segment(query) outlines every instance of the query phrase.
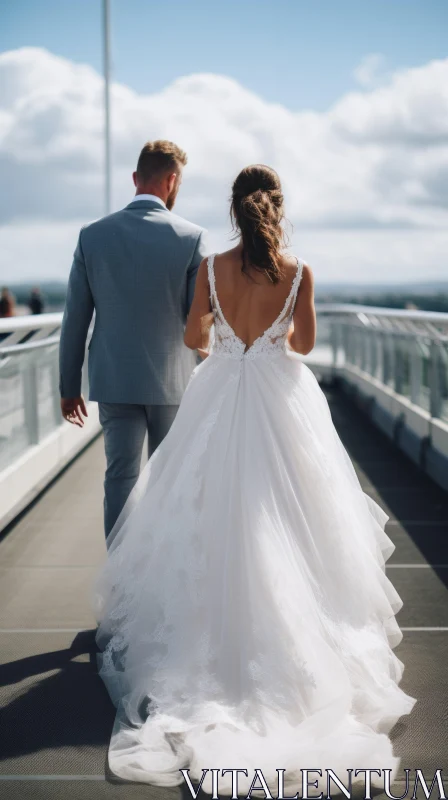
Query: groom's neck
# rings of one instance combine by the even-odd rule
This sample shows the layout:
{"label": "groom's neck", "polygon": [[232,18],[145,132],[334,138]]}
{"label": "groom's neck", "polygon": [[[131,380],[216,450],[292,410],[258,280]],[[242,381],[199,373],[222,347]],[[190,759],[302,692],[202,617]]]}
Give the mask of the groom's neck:
{"label": "groom's neck", "polygon": [[138,197],[140,193],[141,194],[153,194],[155,198],[156,197],[160,197],[161,201],[163,198],[161,194],[161,192],[157,192],[154,190],[150,191],[149,189],[137,189],[135,196]]}
{"label": "groom's neck", "polygon": [[146,194],[150,194],[160,198],[164,203],[167,200],[161,195],[163,194],[158,187],[147,187],[143,188],[141,187],[136,189],[135,196]]}

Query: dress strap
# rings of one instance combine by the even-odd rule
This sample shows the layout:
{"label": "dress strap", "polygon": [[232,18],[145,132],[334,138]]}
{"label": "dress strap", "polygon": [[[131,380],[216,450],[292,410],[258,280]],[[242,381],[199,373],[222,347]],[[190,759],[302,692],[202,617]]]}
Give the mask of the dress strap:
{"label": "dress strap", "polygon": [[213,310],[224,324],[227,324],[223,313],[220,304],[219,298],[216,289],[215,277],[214,264],[216,253],[209,255],[207,262],[208,266],[208,277],[210,292],[210,298]]}
{"label": "dress strap", "polygon": [[207,260],[208,274],[208,278],[210,289],[210,293],[211,295],[215,293],[215,283],[214,268],[214,264],[215,254],[209,255]]}
{"label": "dress strap", "polygon": [[293,281],[292,302],[292,312],[294,309],[298,292],[300,285],[302,277],[303,271],[303,266],[307,264],[305,260],[301,259],[296,256],[297,264],[297,270],[296,275]]}
{"label": "dress strap", "polygon": [[216,308],[219,309],[219,302],[217,296],[215,282],[214,262],[216,253],[215,253],[208,256],[207,262],[208,272],[208,279],[210,291],[210,299],[212,304],[212,308]]}
{"label": "dress strap", "polygon": [[295,256],[297,263],[297,270],[292,282],[290,292],[285,302],[284,308],[279,316],[279,320],[284,319],[287,317],[291,317],[295,307],[298,292],[302,276],[303,266],[307,262]]}

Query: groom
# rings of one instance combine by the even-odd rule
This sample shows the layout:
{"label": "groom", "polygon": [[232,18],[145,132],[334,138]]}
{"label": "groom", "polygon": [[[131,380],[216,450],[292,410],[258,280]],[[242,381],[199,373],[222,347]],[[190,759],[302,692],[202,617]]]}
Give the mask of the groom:
{"label": "groom", "polygon": [[89,348],[89,399],[99,403],[99,417],[103,429],[107,466],[105,478],[104,517],[106,538],[110,532],[138,478],[145,434],[148,433],[148,457],[154,451],[169,430],[191,373],[196,364],[196,355],[183,344],[185,322],[192,301],[197,270],[206,253],[203,229],[172,213],[187,158],[185,153],[171,141],[147,142],[141,151],[133,177],[136,190],[135,198],[123,209],[81,228],[70,274],[60,340],[60,382],[61,408],[64,419],[81,426],[87,413],[81,390],[81,374],[89,325],[95,310],[95,325]]}

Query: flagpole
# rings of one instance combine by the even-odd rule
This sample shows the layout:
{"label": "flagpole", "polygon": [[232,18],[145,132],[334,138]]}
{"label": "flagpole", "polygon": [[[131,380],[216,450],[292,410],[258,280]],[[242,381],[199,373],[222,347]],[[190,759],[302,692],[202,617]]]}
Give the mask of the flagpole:
{"label": "flagpole", "polygon": [[104,83],[104,201],[105,213],[109,214],[111,210],[111,146],[110,123],[110,0],[103,0],[103,61]]}

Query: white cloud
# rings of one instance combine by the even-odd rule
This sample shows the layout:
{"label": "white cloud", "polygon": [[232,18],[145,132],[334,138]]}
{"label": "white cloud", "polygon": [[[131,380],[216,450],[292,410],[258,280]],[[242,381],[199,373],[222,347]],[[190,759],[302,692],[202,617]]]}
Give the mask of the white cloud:
{"label": "white cloud", "polygon": [[[327,280],[431,278],[446,275],[446,235],[448,212],[448,59],[393,73],[385,84],[369,91],[352,92],[344,96],[325,113],[297,112],[265,101],[229,78],[208,74],[181,77],[158,94],[140,95],[124,85],[112,85],[114,188],[114,207],[124,206],[132,194],[131,174],[142,143],[149,138],[172,138],[187,150],[189,158],[177,211],[210,229],[213,248],[225,247],[229,230],[228,199],[232,180],[241,167],[256,160],[273,165],[281,174],[286,195],[288,216],[296,228],[294,249],[314,266],[317,280]],[[79,223],[102,215],[102,79],[92,68],[70,62],[41,49],[25,48],[0,54],[0,172],[5,190],[0,199],[0,272],[2,281],[23,278],[67,277]],[[373,81],[380,62],[370,60],[358,67],[358,78],[366,86]]]}
{"label": "white cloud", "polygon": [[374,88],[387,79],[388,75],[385,69],[386,60],[383,54],[379,53],[372,53],[365,56],[360,63],[355,69],[353,74],[359,84],[367,88]]}
{"label": "white cloud", "polygon": [[80,219],[63,222],[27,221],[13,221],[7,225],[0,226],[0,244],[1,284],[6,281],[15,282],[22,280],[38,281],[44,279],[64,280],[67,276],[70,265],[70,261],[81,225],[85,220]]}

